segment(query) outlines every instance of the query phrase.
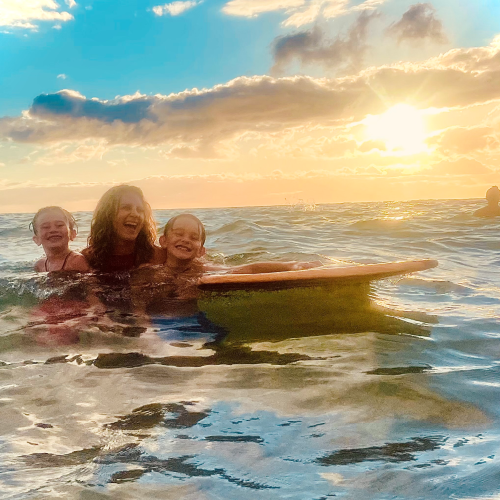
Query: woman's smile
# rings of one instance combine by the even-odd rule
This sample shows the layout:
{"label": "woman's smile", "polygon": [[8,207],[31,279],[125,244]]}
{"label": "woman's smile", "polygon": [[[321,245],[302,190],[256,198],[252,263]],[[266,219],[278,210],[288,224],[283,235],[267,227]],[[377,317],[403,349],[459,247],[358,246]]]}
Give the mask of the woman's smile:
{"label": "woman's smile", "polygon": [[120,204],[114,219],[114,228],[118,239],[126,240],[128,241],[136,239],[144,224],[144,206],[141,198],[138,194],[131,192],[123,194],[120,200]]}

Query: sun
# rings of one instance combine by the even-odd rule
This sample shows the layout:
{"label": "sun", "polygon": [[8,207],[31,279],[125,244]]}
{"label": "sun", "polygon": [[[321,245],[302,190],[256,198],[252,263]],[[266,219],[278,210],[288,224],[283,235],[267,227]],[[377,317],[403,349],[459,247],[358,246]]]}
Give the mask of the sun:
{"label": "sun", "polygon": [[424,152],[428,149],[425,143],[426,133],[426,126],[422,112],[410,105],[401,103],[396,105],[389,109],[381,115],[369,115],[362,122],[366,128],[365,132],[368,140],[383,141],[388,151],[393,154],[400,155],[409,155]]}

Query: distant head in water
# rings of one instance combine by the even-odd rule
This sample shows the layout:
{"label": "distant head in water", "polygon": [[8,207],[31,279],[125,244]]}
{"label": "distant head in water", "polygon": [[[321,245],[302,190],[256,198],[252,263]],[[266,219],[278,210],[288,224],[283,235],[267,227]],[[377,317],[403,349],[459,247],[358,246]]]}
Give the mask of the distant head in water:
{"label": "distant head in water", "polygon": [[110,189],[101,197],[95,210],[93,216],[86,255],[93,267],[99,270],[106,270],[113,263],[109,262],[115,255],[134,254],[134,266],[149,262],[153,257],[155,251],[156,227],[150,206],[145,199],[141,189],[135,186],[125,185],[119,185]]}
{"label": "distant head in water", "polygon": [[485,217],[489,217],[500,216],[500,207],[497,205],[500,201],[500,190],[497,186],[493,186],[487,190],[485,197],[488,203],[488,205],[474,212],[474,216]]}
{"label": "distant head in water", "polygon": [[487,190],[486,195],[485,197],[488,202],[489,205],[498,205],[498,204],[500,200],[500,190],[497,186],[493,186]]}

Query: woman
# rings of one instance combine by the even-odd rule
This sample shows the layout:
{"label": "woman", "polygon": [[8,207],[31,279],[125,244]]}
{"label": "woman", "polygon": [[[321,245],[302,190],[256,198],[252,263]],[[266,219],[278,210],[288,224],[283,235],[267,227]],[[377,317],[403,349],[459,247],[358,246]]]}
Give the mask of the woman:
{"label": "woman", "polygon": [[138,187],[127,185],[119,185],[108,190],[101,198],[94,212],[87,248],[82,252],[93,269],[102,272],[117,272],[128,271],[146,263],[158,264],[163,262],[162,252],[160,248],[155,246],[156,234],[156,225],[152,215],[151,207],[146,201],[142,192]]}

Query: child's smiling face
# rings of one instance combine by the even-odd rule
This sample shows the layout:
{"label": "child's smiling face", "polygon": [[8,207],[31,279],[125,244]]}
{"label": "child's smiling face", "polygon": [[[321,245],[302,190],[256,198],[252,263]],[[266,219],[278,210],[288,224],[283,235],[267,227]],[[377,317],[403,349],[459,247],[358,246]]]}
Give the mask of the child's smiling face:
{"label": "child's smiling face", "polygon": [[172,227],[168,230],[167,234],[163,235],[160,239],[161,246],[166,250],[169,257],[173,257],[181,261],[189,261],[202,256],[205,251],[203,244],[200,224],[193,218],[185,216],[180,216],[175,221]]}
{"label": "child's smiling face", "polygon": [[76,237],[76,230],[70,228],[67,218],[61,210],[55,209],[51,209],[45,211],[38,216],[36,223],[36,233],[33,237],[33,241],[38,245],[43,245],[44,249],[52,249],[67,248],[70,241]]}
{"label": "child's smiling face", "polygon": [[125,241],[135,241],[144,225],[145,216],[143,199],[139,195],[133,192],[126,192],[121,197],[117,212],[114,218],[113,223],[114,228],[117,239]]}

